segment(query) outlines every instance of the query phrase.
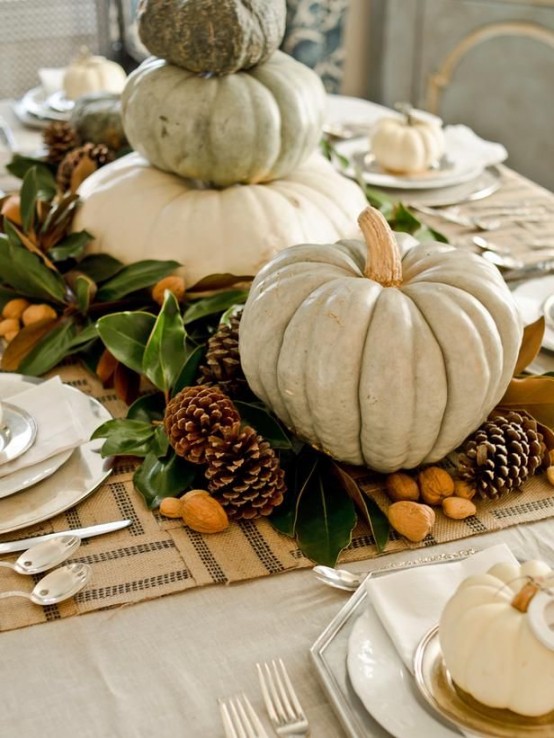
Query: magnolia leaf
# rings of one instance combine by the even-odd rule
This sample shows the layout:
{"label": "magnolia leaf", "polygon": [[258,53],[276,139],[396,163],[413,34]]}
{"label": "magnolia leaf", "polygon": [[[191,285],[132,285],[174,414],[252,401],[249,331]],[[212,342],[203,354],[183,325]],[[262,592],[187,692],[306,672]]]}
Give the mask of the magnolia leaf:
{"label": "magnolia leaf", "polygon": [[49,204],[48,212],[42,222],[40,230],[41,234],[49,234],[55,231],[61,233],[67,230],[73,215],[79,201],[79,196],[75,194],[65,193],[60,199]]}
{"label": "magnolia leaf", "polygon": [[11,244],[17,247],[22,245],[35,255],[50,269],[56,271],[55,267],[48,257],[43,253],[35,241],[16,226],[8,220],[4,221],[4,230]]}
{"label": "magnolia leaf", "polygon": [[194,385],[198,373],[198,369],[203,359],[205,352],[205,346],[197,346],[189,354],[181,368],[172,388],[172,396],[173,396],[186,387]]}
{"label": "magnolia leaf", "polygon": [[14,154],[13,158],[5,167],[12,175],[22,180],[25,176],[32,168],[43,169],[51,173],[55,170],[54,166],[50,167],[44,160],[20,155],[21,154]]}
{"label": "magnolia leaf", "polygon": [[93,254],[87,256],[79,262],[79,271],[85,274],[91,279],[98,284],[103,282],[113,277],[117,274],[124,268],[124,264],[108,254]]}
{"label": "magnolia leaf", "polygon": [[164,277],[169,275],[181,266],[177,261],[143,260],[124,267],[112,278],[105,282],[98,291],[97,300],[101,302],[117,300],[135,291],[149,287],[153,285]]}
{"label": "magnolia leaf", "polygon": [[66,279],[73,291],[76,299],[76,305],[78,309],[83,315],[87,314],[89,307],[95,296],[97,291],[97,284],[86,275],[76,272],[66,273]]}
{"label": "magnolia leaf", "polygon": [[247,422],[251,426],[270,443],[273,448],[284,450],[292,450],[292,445],[288,436],[276,419],[265,408],[258,405],[241,401],[234,401],[242,420]]}
{"label": "magnolia leaf", "polygon": [[320,460],[320,455],[310,447],[306,447],[304,451],[294,458],[285,468],[285,478],[287,489],[283,503],[274,510],[269,518],[272,525],[279,531],[294,538],[296,522],[298,502],[315,473]]}
{"label": "magnolia leaf", "polygon": [[514,375],[518,375],[522,373],[527,366],[535,359],[540,350],[544,336],[545,326],[545,318],[542,316],[533,323],[525,326],[521,345],[518,357],[514,371]]}
{"label": "magnolia leaf", "polygon": [[149,338],[143,355],[142,370],[146,377],[159,389],[167,395],[178,377],[185,359],[185,332],[178,302],[174,294],[166,289],[163,304]]}
{"label": "magnolia leaf", "polygon": [[55,261],[63,261],[70,258],[77,259],[82,255],[87,245],[94,237],[86,231],[81,231],[76,233],[72,233],[49,250],[49,256]]}
{"label": "magnolia leaf", "polygon": [[119,362],[107,348],[102,353],[95,368],[96,375],[100,380],[105,388],[113,386],[113,380],[116,368]]}
{"label": "magnolia leaf", "polygon": [[155,429],[153,441],[151,447],[152,452],[159,458],[165,457],[169,450],[169,439],[162,425],[158,425]]}
{"label": "magnolia leaf", "polygon": [[0,274],[3,282],[15,289],[23,296],[44,300],[51,300],[58,303],[63,304],[66,296],[66,286],[62,277],[45,266],[37,256],[31,253],[24,247],[13,245],[5,235],[0,234]]}
{"label": "magnolia leaf", "polygon": [[338,491],[334,476],[330,473],[328,460],[322,456],[298,500],[295,533],[299,547],[303,554],[317,563],[334,567],[340,554],[350,543],[357,520],[354,504],[349,495]]}
{"label": "magnolia leaf", "polygon": [[231,319],[237,315],[242,310],[243,306],[242,304],[234,304],[229,307],[221,316],[219,322],[220,325],[224,325],[230,327],[231,323]]}
{"label": "magnolia leaf", "polygon": [[185,325],[202,318],[223,312],[232,306],[244,303],[248,295],[248,291],[244,290],[228,290],[228,291],[216,294],[196,301],[189,306],[185,312],[183,317],[183,321]]}
{"label": "magnolia leaf", "polygon": [[8,345],[3,353],[0,368],[5,371],[14,372],[18,371],[22,361],[41,340],[56,327],[59,321],[55,319],[48,318],[34,323],[21,329],[15,337]]}
{"label": "magnolia leaf", "polygon": [[152,452],[146,455],[144,462],[138,468],[133,477],[134,485],[144,498],[147,505],[150,509],[157,508],[165,497],[178,497],[193,486],[199,472],[199,468],[171,452],[168,456],[160,459]]}
{"label": "magnolia leaf", "polygon": [[80,329],[72,340],[70,346],[71,350],[73,351],[82,347],[89,343],[98,339],[98,332],[95,324],[89,324]]}
{"label": "magnolia leaf", "polygon": [[118,361],[113,378],[113,387],[118,398],[128,405],[132,404],[139,397],[140,387],[141,375]]}
{"label": "magnolia leaf", "polygon": [[163,420],[165,411],[165,398],[161,392],[157,392],[152,394],[146,395],[139,398],[130,406],[127,412],[127,418],[137,420],[141,420],[147,422],[151,422],[155,421],[160,422]]}
{"label": "magnolia leaf", "polygon": [[524,409],[538,421],[549,427],[554,429],[554,377],[535,375],[522,378],[513,378],[498,405],[512,409]]}
{"label": "magnolia leaf", "polygon": [[114,419],[106,422],[97,428],[91,436],[91,440],[102,438],[106,439],[101,448],[100,454],[104,457],[119,455],[127,455],[144,457],[150,452],[156,429],[149,423],[137,420],[121,419]]}
{"label": "magnolia leaf", "polygon": [[356,481],[346,470],[337,463],[333,462],[333,470],[339,482],[352,499],[357,506],[364,519],[368,524],[370,528],[378,551],[382,553],[388,541],[390,532],[390,525],[385,514],[379,507],[374,500],[363,493]]}
{"label": "magnolia leaf", "polygon": [[234,285],[252,281],[252,275],[248,276],[247,275],[239,276],[227,273],[209,275],[193,285],[187,288],[187,292],[207,292],[217,290],[228,289]]}
{"label": "magnolia leaf", "polygon": [[99,319],[96,325],[100,337],[108,350],[121,362],[138,373],[142,373],[142,365],[144,353],[148,339],[154,327],[156,319],[152,314],[140,311],[130,312],[128,311],[105,316]]}
{"label": "magnolia leaf", "polygon": [[57,187],[54,177],[50,171],[44,167],[33,166],[27,171],[24,177],[20,192],[20,207],[23,227],[25,231],[29,231],[33,227],[37,200],[51,200],[55,195],[57,191]]}
{"label": "magnolia leaf", "polygon": [[55,323],[39,342],[35,343],[34,347],[26,354],[19,364],[18,371],[22,373],[37,376],[41,375],[53,368],[63,360],[71,351],[71,346],[76,334],[76,327],[73,318],[62,318],[53,322]]}
{"label": "magnolia leaf", "polygon": [[69,188],[71,193],[76,193],[79,187],[86,178],[92,174],[99,168],[97,162],[92,159],[87,153],[78,162],[71,174],[70,181],[70,186]]}

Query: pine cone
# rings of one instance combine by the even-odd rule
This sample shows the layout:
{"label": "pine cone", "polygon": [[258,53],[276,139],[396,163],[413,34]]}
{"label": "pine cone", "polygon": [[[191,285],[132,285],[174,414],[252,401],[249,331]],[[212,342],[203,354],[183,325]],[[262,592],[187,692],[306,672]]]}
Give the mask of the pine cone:
{"label": "pine cone", "polygon": [[193,463],[204,464],[208,438],[221,434],[225,428],[231,427],[240,420],[239,414],[231,400],[217,387],[201,387],[197,386],[184,388],[167,405],[164,418],[164,427],[170,443],[178,455]]}
{"label": "pine cone", "polygon": [[248,393],[248,386],[241,367],[239,351],[239,326],[242,313],[242,310],[230,318],[230,325],[221,324],[207,342],[207,351],[204,362],[199,368],[200,376],[197,383],[201,385],[216,384],[225,392],[233,397],[242,397]]}
{"label": "pine cone", "polygon": [[57,183],[61,191],[65,192],[71,189],[76,189],[76,185],[80,183],[72,183],[72,178],[74,173],[78,167],[83,165],[85,159],[87,159],[89,166],[83,169],[83,174],[82,179],[86,178],[91,172],[114,160],[114,154],[108,147],[103,144],[97,144],[87,143],[69,152],[63,159],[58,167],[57,176]]}
{"label": "pine cone", "polygon": [[488,419],[481,427],[466,440],[459,461],[459,477],[475,486],[477,492],[481,497],[494,499],[503,494],[516,490],[540,468],[545,450],[545,446],[542,434],[538,431],[536,421],[529,415],[512,411],[508,411]]}
{"label": "pine cone", "polygon": [[48,162],[57,165],[61,162],[68,153],[79,146],[79,140],[76,131],[69,123],[62,121],[54,121],[47,126],[43,132],[43,141],[48,150],[47,157]]}
{"label": "pine cone", "polygon": [[237,422],[231,429],[226,430],[223,436],[211,436],[206,451],[206,461],[208,466],[204,474],[208,480],[208,491],[221,503],[230,518],[235,520],[256,518],[262,515],[269,515],[275,507],[282,503],[286,488],[284,480],[284,472],[280,467],[278,458],[268,442],[252,428],[247,426],[241,429]]}

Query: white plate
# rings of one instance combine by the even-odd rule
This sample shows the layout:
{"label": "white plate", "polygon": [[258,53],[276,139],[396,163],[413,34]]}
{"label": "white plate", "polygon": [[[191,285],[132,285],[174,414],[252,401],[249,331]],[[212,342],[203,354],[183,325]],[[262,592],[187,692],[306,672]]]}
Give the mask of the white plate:
{"label": "white plate", "polygon": [[73,448],[55,455],[50,458],[31,466],[19,470],[0,478],[0,499],[22,491],[43,480],[55,473],[72,455]]}
{"label": "white plate", "polygon": [[437,720],[421,703],[415,681],[404,665],[373,608],[367,603],[365,610],[358,618],[352,629],[348,643],[347,668],[353,687],[367,710],[378,722],[396,738],[411,738],[418,736],[429,738],[460,738],[458,733]]}
{"label": "white plate", "polygon": [[[19,118],[26,124],[42,127],[52,121],[67,121],[70,116],[70,110],[63,111],[53,108],[49,103],[50,98],[47,97],[42,87],[38,86],[30,90],[15,104],[14,109]],[[58,100],[58,98],[53,98],[53,100]]]}
{"label": "white plate", "polygon": [[[544,314],[544,305],[548,298],[554,295],[554,274],[530,280],[521,284],[514,288],[513,295],[515,299],[520,313],[525,324],[530,324]],[[548,318],[545,325],[545,330],[542,347],[550,351],[554,351],[554,321]]]}
{"label": "white plate", "polygon": [[[112,458],[103,459],[98,452],[104,440],[98,439],[84,444],[71,452],[69,460],[48,477],[28,488],[23,492],[0,499],[0,534],[11,532],[46,520],[72,507],[93,492],[111,474]],[[3,397],[22,391],[26,384],[36,384],[44,380],[13,374],[0,374],[0,381]],[[96,400],[89,397],[88,416],[81,419],[91,434],[95,428],[113,416]],[[76,389],[66,386],[67,392],[80,392]]]}

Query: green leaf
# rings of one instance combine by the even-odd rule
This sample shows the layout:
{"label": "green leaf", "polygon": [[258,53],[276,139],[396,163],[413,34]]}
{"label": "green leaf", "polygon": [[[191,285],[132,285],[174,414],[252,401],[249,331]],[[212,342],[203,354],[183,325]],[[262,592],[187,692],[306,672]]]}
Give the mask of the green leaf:
{"label": "green leaf", "polygon": [[142,371],[153,384],[167,394],[177,378],[185,360],[185,332],[178,302],[174,294],[170,291],[166,291],[163,304],[147,343],[143,356]]}
{"label": "green leaf", "polygon": [[53,368],[72,351],[72,344],[76,334],[76,327],[73,319],[64,319],[59,322],[20,362],[18,370],[22,373],[34,376],[39,376]]}
{"label": "green leaf", "polygon": [[146,422],[159,421],[163,420],[165,409],[165,400],[162,393],[158,392],[138,398],[130,407],[127,412],[127,419],[140,420]]}
{"label": "green leaf", "polygon": [[181,266],[177,261],[143,260],[124,267],[112,278],[103,284],[97,295],[97,302],[117,300],[133,292],[153,285],[164,277],[170,274]]}
{"label": "green leaf", "polygon": [[55,167],[49,165],[46,161],[36,158],[22,156],[18,154],[14,154],[12,160],[6,165],[6,169],[14,176],[18,178],[23,179],[30,169],[35,168],[41,168],[51,173],[55,171]]}
{"label": "green leaf", "polygon": [[152,314],[140,311],[115,313],[100,318],[96,324],[99,335],[108,350],[123,364],[138,373],[142,373],[142,365],[144,353],[148,339],[154,327],[156,319]]}
{"label": "green leaf", "polygon": [[20,295],[42,300],[53,301],[60,304],[64,303],[66,292],[66,286],[63,279],[58,273],[51,270],[43,264],[39,257],[31,253],[23,246],[13,245],[5,235],[0,234],[0,273],[2,280],[20,293]]}
{"label": "green leaf", "polygon": [[273,448],[284,450],[292,450],[291,440],[276,419],[265,408],[258,405],[241,401],[235,401],[235,404],[241,416],[241,419],[253,427],[261,435],[268,441]]}
{"label": "green leaf", "polygon": [[286,535],[293,537],[295,533],[297,510],[298,502],[315,471],[320,460],[320,455],[310,447],[306,447],[285,466],[285,477],[287,489],[283,503],[276,508],[269,518],[272,525],[278,530]]}
{"label": "green leaf", "polygon": [[121,271],[124,267],[123,263],[108,254],[93,254],[87,256],[79,262],[79,270],[98,284],[114,276]]}
{"label": "green leaf", "polygon": [[183,320],[184,324],[186,325],[192,322],[208,316],[223,312],[232,306],[244,303],[248,295],[248,291],[235,289],[213,295],[209,297],[198,300],[191,304],[184,313]]}
{"label": "green leaf", "polygon": [[230,327],[231,323],[231,319],[239,313],[243,306],[242,304],[234,304],[229,307],[221,316],[219,322],[220,325],[224,325]]}
{"label": "green leaf", "polygon": [[187,293],[198,292],[210,292],[216,290],[228,289],[239,283],[250,282],[254,279],[252,275],[235,275],[228,273],[218,273],[209,275],[193,285],[187,288]]}
{"label": "green leaf", "polygon": [[172,397],[184,388],[194,385],[198,373],[198,369],[203,359],[205,352],[205,346],[197,346],[189,354],[181,368],[172,388]]}
{"label": "green leaf", "polygon": [[150,452],[156,429],[149,423],[137,420],[121,419],[114,419],[106,422],[96,429],[90,439],[107,438],[101,449],[102,457],[118,455],[128,455],[144,457]]}
{"label": "green leaf", "polygon": [[98,332],[95,324],[88,324],[79,331],[71,342],[70,347],[72,351],[76,350],[98,338]]}
{"label": "green leaf", "polygon": [[96,285],[87,275],[81,274],[77,274],[72,285],[76,300],[77,308],[83,315],[87,314],[90,305],[96,293]]}
{"label": "green leaf", "polygon": [[357,522],[357,518],[353,502],[347,494],[338,490],[336,482],[329,470],[329,464],[325,456],[321,458],[298,500],[295,534],[300,548],[307,557],[320,564],[334,566],[342,550],[350,544],[353,530]]}
{"label": "green leaf", "polygon": [[36,211],[36,206],[37,200],[44,200],[49,201],[55,196],[57,189],[55,180],[51,172],[43,166],[33,166],[25,174],[20,192],[20,207],[23,227],[25,231],[29,231],[33,225]]}
{"label": "green leaf", "polygon": [[48,256],[54,261],[63,261],[70,258],[77,259],[81,256],[88,243],[93,239],[93,236],[86,231],[82,231],[71,234],[58,243],[48,251]]}
{"label": "green leaf", "polygon": [[133,477],[134,485],[144,498],[147,505],[150,509],[157,508],[163,498],[180,496],[192,486],[197,477],[199,471],[198,467],[171,453],[168,457],[159,460],[154,453],[149,453],[142,464],[138,468]]}
{"label": "green leaf", "polygon": [[153,442],[151,446],[151,451],[159,458],[165,457],[167,455],[169,448],[169,440],[162,425],[158,425],[155,429]]}

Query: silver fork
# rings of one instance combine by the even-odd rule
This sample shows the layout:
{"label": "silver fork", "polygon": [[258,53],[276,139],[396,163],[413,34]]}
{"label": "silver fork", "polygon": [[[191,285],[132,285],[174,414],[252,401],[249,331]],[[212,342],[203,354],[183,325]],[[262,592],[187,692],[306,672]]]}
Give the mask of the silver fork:
{"label": "silver fork", "polygon": [[309,724],[295,692],[282,659],[270,663],[256,664],[264,701],[271,721],[278,736],[304,738],[309,735]]}
{"label": "silver fork", "polygon": [[244,693],[226,700],[220,700],[219,704],[221,716],[226,738],[269,738],[247,696]]}

